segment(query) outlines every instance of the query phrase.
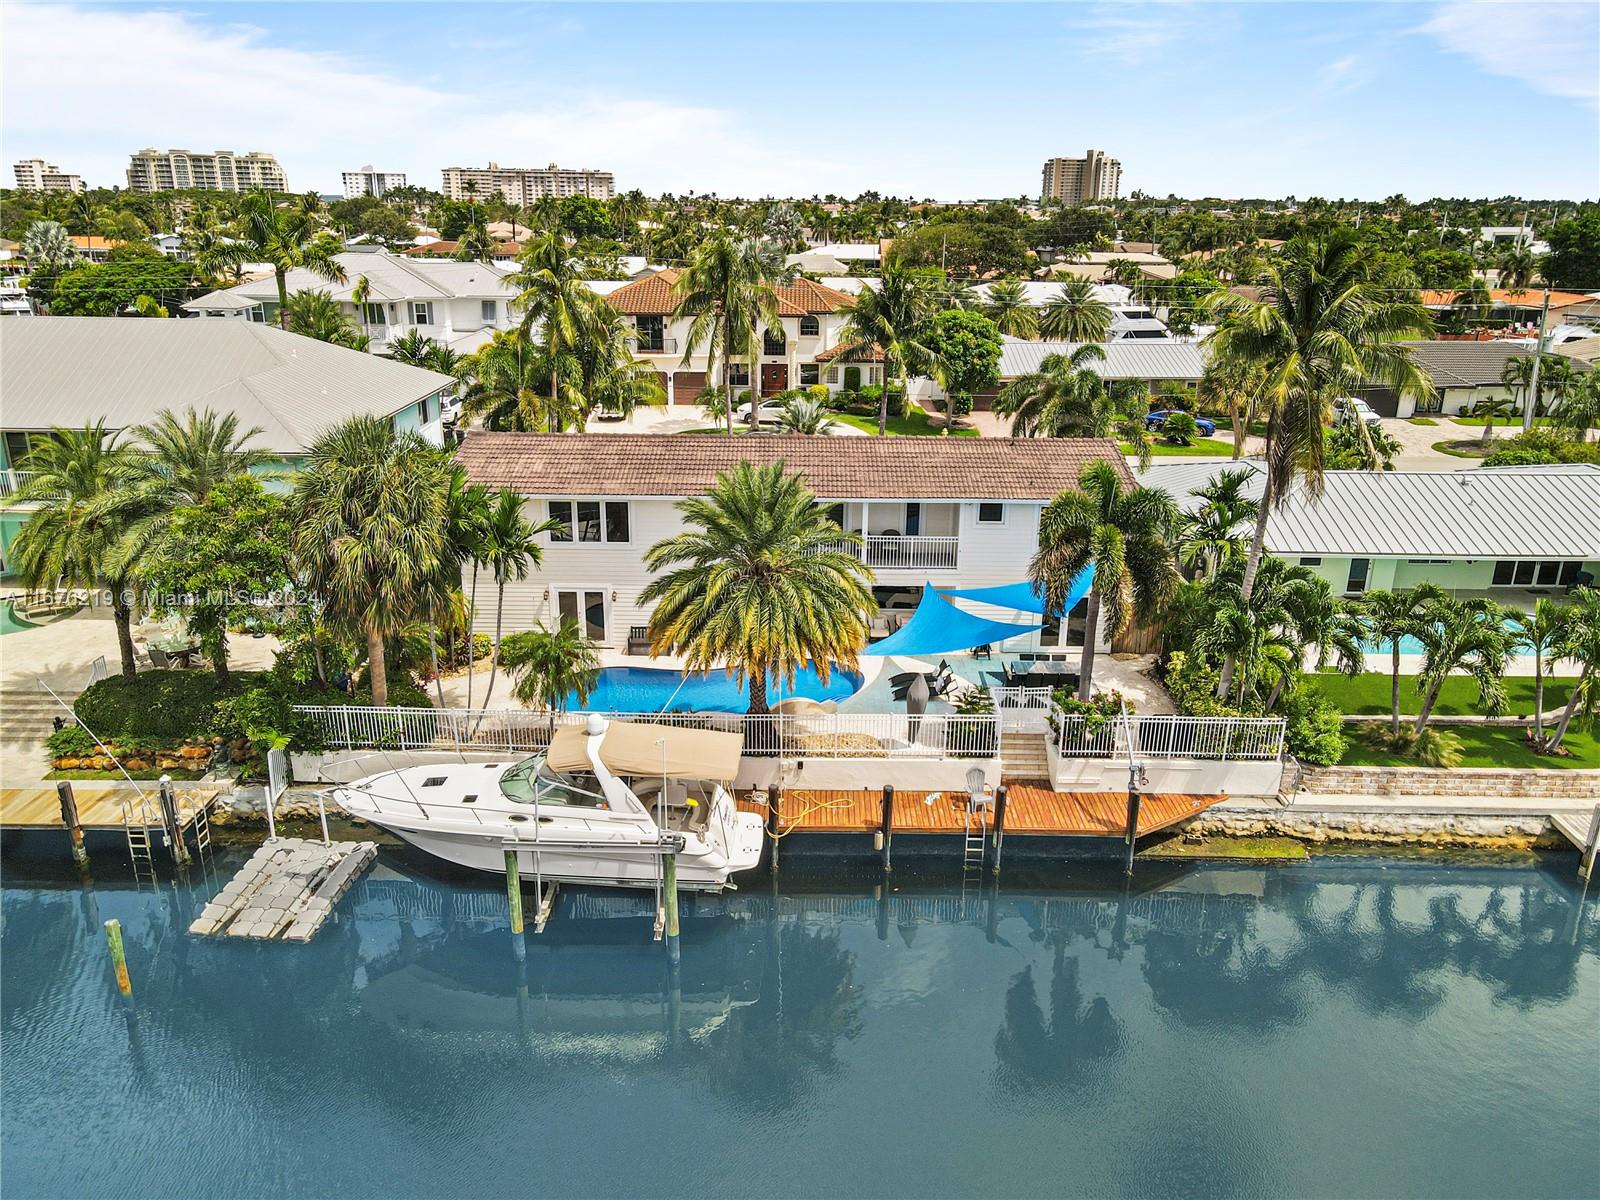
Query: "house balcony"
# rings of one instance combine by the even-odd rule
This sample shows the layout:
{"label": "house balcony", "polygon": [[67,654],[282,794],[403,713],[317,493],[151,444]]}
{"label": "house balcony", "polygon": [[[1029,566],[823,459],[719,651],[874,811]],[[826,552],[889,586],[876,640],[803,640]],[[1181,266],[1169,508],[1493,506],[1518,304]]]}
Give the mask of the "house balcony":
{"label": "house balcony", "polygon": [[676,354],[678,350],[678,338],[665,336],[655,337],[642,336],[636,338],[635,352],[639,354]]}
{"label": "house balcony", "polygon": [[829,548],[853,553],[868,566],[877,569],[943,570],[957,567],[959,538],[955,536],[884,535],[876,534],[863,537],[860,543],[834,542]]}
{"label": "house balcony", "polygon": [[26,485],[36,478],[39,473],[12,469],[0,470],[0,500],[10,499]]}

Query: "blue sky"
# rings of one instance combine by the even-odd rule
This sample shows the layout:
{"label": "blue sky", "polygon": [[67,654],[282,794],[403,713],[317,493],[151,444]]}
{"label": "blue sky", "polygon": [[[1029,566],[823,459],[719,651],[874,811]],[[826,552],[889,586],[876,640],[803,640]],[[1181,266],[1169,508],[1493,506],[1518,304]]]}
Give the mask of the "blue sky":
{"label": "blue sky", "polygon": [[958,199],[1036,192],[1043,158],[1101,147],[1123,160],[1124,191],[1231,196],[1524,196],[1582,198],[1600,195],[1600,4],[1443,1],[1426,3],[722,4],[0,4],[4,62],[1,146],[7,160],[43,156],[101,186],[122,182],[128,153],[145,145],[268,150],[277,155],[295,189],[338,190],[340,170],[371,163],[436,188],[444,165],[589,165],[613,170],[620,188],[747,195],[879,192]]}

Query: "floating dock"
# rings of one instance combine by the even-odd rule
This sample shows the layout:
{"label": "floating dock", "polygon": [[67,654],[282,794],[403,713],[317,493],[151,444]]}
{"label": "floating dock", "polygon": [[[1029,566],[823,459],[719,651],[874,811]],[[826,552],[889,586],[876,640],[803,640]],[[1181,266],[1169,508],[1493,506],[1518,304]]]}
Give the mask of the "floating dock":
{"label": "floating dock", "polygon": [[262,845],[189,927],[191,934],[302,942],[310,941],[337,903],[376,857],[377,845],[373,842],[324,842],[297,838],[278,838]]}

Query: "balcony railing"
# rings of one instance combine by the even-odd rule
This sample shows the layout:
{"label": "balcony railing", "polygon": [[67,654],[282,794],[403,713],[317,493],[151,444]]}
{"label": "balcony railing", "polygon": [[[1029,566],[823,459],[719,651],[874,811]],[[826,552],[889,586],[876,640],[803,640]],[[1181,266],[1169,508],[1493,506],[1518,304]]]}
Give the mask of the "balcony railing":
{"label": "balcony railing", "polygon": [[10,469],[0,470],[0,499],[10,498],[26,485],[36,478],[39,473],[35,472]]}
{"label": "balcony railing", "polygon": [[665,354],[678,353],[678,339],[671,337],[636,337],[635,352],[641,354]]}
{"label": "balcony railing", "polygon": [[874,569],[951,569],[957,566],[959,537],[953,536],[866,535],[859,544],[839,542],[829,544],[827,549],[850,552]]}

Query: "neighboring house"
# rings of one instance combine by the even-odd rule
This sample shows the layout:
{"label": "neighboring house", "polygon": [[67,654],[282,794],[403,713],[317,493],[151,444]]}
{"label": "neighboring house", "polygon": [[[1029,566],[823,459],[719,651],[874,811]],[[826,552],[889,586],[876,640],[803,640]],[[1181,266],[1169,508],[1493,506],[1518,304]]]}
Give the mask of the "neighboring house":
{"label": "neighboring house", "polygon": [[[1500,288],[1488,289],[1491,306],[1489,317],[1537,331],[1544,304],[1543,287],[1530,287],[1517,291]],[[1581,293],[1552,290],[1549,295],[1549,308],[1545,318],[1546,331],[1564,323],[1600,327],[1600,297]],[[1462,294],[1459,290],[1441,289],[1427,289],[1420,293],[1423,305],[1436,313],[1443,313],[1458,305]]]}
{"label": "neighboring house", "polygon": [[110,252],[122,243],[97,235],[70,235],[70,240],[79,257],[87,262],[97,264],[108,261]]}
{"label": "neighboring house", "polygon": [[1068,274],[1098,282],[1104,281],[1110,263],[1118,259],[1136,264],[1148,279],[1173,279],[1180,269],[1157,252],[1114,251],[1093,251],[1075,256],[1072,260],[1057,261],[1049,269],[1056,274]]}
{"label": "neighboring house", "polygon": [[[650,546],[685,529],[677,501],[707,493],[721,474],[744,460],[759,466],[779,461],[800,474],[846,529],[865,535],[860,553],[873,571],[881,610],[903,615],[915,608],[924,586],[970,588],[1018,582],[1027,577],[1043,505],[1077,483],[1083,468],[1093,462],[1109,462],[1129,484],[1133,479],[1114,441],[1089,439],[967,439],[839,437],[784,435],[725,438],[697,435],[524,434],[468,431],[456,455],[472,481],[526,496],[529,519],[558,518],[568,527],[563,536],[542,535],[544,558],[538,570],[505,590],[504,631],[509,633],[572,618],[600,645],[622,650],[649,621],[650,610],[638,597],[652,576],[643,559]],[[1082,637],[1081,622],[1070,618],[1006,643],[1009,649],[1064,650]],[[983,608],[991,619],[1025,622],[1015,611]],[[495,604],[481,604],[477,620],[492,629]]]}
{"label": "neighboring house", "polygon": [[192,255],[184,246],[183,238],[179,234],[169,233],[165,234],[153,234],[149,237],[151,242],[164,256],[174,260],[184,262],[192,261]]}
{"label": "neighboring house", "polygon": [[1406,343],[1414,362],[1428,372],[1434,383],[1433,395],[1418,403],[1399,396],[1392,388],[1376,386],[1359,389],[1358,393],[1381,416],[1405,418],[1420,413],[1453,415],[1467,413],[1481,400],[1492,399],[1515,401],[1517,396],[1501,381],[1507,362],[1533,353],[1531,344],[1508,340],[1474,341],[1433,340]]}
{"label": "neighboring house", "polygon": [[[1170,340],[1173,335],[1150,307],[1133,300],[1129,289],[1124,285],[1099,283],[1094,285],[1094,296],[1110,309],[1111,323],[1108,329],[1107,341],[1134,340]],[[1020,283],[1029,306],[1041,310],[1060,295],[1061,284],[1057,282],[1032,280]],[[992,284],[985,283],[974,286],[973,293],[981,303],[987,301]]]}
{"label": "neighboring house", "polygon": [[[1104,356],[1101,360],[1088,362],[1084,366],[1109,382],[1137,381],[1152,389],[1159,384],[1195,385],[1204,371],[1206,355],[1199,343],[1134,339],[1098,344]],[[1002,344],[999,387],[974,396],[974,408],[991,409],[999,390],[1021,377],[1041,370],[1045,359],[1052,355],[1070,355],[1083,344],[1055,341],[1038,341],[1005,337]],[[944,392],[935,385],[929,393],[929,398],[937,401],[944,399]]]}
{"label": "neighboring house", "polygon": [[[506,282],[507,271],[497,266],[449,259],[417,260],[380,251],[344,252],[336,257],[347,278],[343,283],[331,282],[303,269],[289,272],[287,291],[328,291],[370,338],[369,351],[383,353],[391,341],[414,330],[465,354],[485,344],[496,330],[511,329],[519,320],[510,307],[518,291]],[[277,321],[278,295],[275,280],[270,276],[206,294],[182,305],[186,312],[208,318],[229,318],[272,324]],[[366,280],[367,298],[359,309],[352,298],[362,278]]]}
{"label": "neighboring house", "polygon": [[[0,431],[0,499],[12,495],[26,478],[25,458],[32,445],[58,427],[81,427],[102,420],[113,430],[148,423],[164,409],[179,413],[191,407],[236,415],[241,431],[262,430],[250,444],[273,451],[290,465],[302,458],[319,433],[352,415],[388,417],[398,431],[416,431],[436,445],[442,445],[441,399],[455,381],[447,376],[248,322],[67,317],[38,317],[6,323],[4,356],[0,356]],[[27,517],[27,510],[0,509],[0,558]]]}
{"label": "neighboring house", "polygon": [[[1457,595],[1479,595],[1528,610],[1539,595],[1557,595],[1581,580],[1600,578],[1600,467],[1587,465],[1430,472],[1334,471],[1325,473],[1320,499],[1299,488],[1269,514],[1264,544],[1270,553],[1313,569],[1339,596],[1432,582]],[[1188,513],[1202,503],[1191,493],[1223,470],[1244,467],[1253,473],[1246,492],[1259,499],[1263,480],[1259,459],[1235,463],[1156,463],[1139,475],[1141,484],[1162,488]]]}
{"label": "neighboring house", "polygon": [[884,239],[879,241],[854,243],[825,243],[813,246],[802,252],[788,256],[787,263],[801,270],[819,273],[836,273],[821,266],[806,265],[809,263],[843,265],[845,273],[852,269],[880,269],[892,239]]}
{"label": "neighboring house", "polygon": [[1600,363],[1600,334],[1583,338],[1564,341],[1552,347],[1557,353],[1592,367]]}
{"label": "neighboring house", "polygon": [[[845,377],[838,364],[820,356],[837,346],[847,310],[854,302],[853,297],[802,277],[791,284],[776,287],[781,328],[764,330],[758,369],[761,394],[771,395],[788,388],[824,383],[837,388]],[[704,343],[684,362],[690,320],[672,318],[682,295],[674,290],[681,272],[669,267],[604,292],[609,303],[632,322],[636,331],[635,354],[658,369],[669,404],[691,404],[708,385],[720,383],[720,376],[710,377]],[[735,388],[750,387],[749,363],[734,363],[730,369]],[[861,366],[861,385],[877,381],[882,369],[868,363]]]}
{"label": "neighboring house", "polygon": [[[457,240],[437,239],[415,245],[403,252],[408,258],[454,258],[459,245]],[[524,244],[513,241],[494,241],[490,256],[495,263],[512,264],[524,250]]]}

